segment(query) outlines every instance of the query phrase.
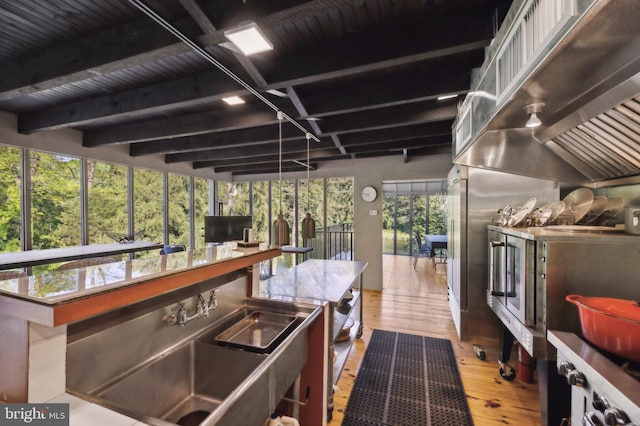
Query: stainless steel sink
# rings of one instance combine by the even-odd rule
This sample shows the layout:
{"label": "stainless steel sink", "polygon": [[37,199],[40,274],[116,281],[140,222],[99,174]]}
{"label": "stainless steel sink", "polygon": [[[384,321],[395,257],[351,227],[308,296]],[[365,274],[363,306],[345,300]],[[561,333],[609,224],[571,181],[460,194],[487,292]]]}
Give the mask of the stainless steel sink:
{"label": "stainless steel sink", "polygon": [[[320,307],[250,299],[236,311],[197,334],[187,342],[154,356],[126,373],[114,371],[112,377],[118,377],[110,382],[83,392],[69,388],[70,392],[151,425],[184,424],[199,424],[203,425],[226,424],[262,425],[298,376],[307,359],[307,328],[320,314]],[[220,345],[216,339],[218,335],[255,312],[276,312],[294,317],[293,325],[280,335],[267,354]]]}
{"label": "stainless steel sink", "polygon": [[[185,424],[179,421],[189,415],[194,418],[194,413],[207,416],[217,408],[266,359],[266,355],[230,349],[197,341],[193,341],[188,344],[167,353],[156,361],[146,366],[98,393],[95,396],[125,410],[138,412],[150,417],[162,419],[172,423]],[[268,375],[253,379],[251,385],[261,389],[268,389]],[[260,398],[262,394],[267,403],[268,393],[256,391],[252,398]],[[259,404],[265,401],[255,401]]]}

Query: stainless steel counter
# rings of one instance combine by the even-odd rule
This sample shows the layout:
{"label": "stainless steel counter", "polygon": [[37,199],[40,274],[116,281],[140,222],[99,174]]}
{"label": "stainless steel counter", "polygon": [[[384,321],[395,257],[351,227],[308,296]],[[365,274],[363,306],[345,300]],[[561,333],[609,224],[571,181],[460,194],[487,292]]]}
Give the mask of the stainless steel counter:
{"label": "stainless steel counter", "polygon": [[[324,303],[328,318],[327,342],[328,346],[327,361],[328,365],[334,367],[327,370],[327,419],[331,422],[333,406],[333,387],[339,376],[355,338],[361,337],[363,328],[362,317],[362,274],[368,263],[361,261],[347,261],[310,259],[279,275],[274,276],[261,282],[256,297],[293,302]],[[349,317],[355,315],[356,312],[359,320],[352,328],[349,340],[336,344],[335,339]],[[343,300],[349,291],[355,289],[359,291],[353,291],[353,297],[348,300]]]}
{"label": "stainless steel counter", "polygon": [[636,243],[640,242],[640,236],[625,234],[623,225],[619,225],[615,227],[558,225],[558,226],[512,228],[493,226],[489,226],[488,229],[493,230],[497,230],[502,233],[513,236],[530,240],[536,240],[559,241],[569,240],[577,242],[596,242],[606,237],[607,242],[620,243]]}
{"label": "stainless steel counter", "polygon": [[293,299],[339,303],[347,292],[356,282],[368,264],[362,261],[345,261],[310,259],[281,274],[272,277],[260,283],[259,291],[256,297],[269,298],[276,298],[280,297]]}

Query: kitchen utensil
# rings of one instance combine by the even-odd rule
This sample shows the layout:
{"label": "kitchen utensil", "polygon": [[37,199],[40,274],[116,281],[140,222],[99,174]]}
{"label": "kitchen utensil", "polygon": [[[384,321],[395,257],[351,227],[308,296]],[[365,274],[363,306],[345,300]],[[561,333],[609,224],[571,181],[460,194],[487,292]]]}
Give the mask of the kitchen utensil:
{"label": "kitchen utensil", "polygon": [[564,215],[570,212],[572,214],[573,222],[565,224],[572,225],[580,221],[590,209],[593,201],[593,192],[587,188],[579,188],[566,196],[563,200],[565,203],[565,209],[561,215]]}
{"label": "kitchen utensil", "polygon": [[510,218],[513,211],[513,207],[510,205],[506,205],[505,207],[497,211],[498,215],[496,219],[495,224],[498,226],[507,226],[509,219]]}
{"label": "kitchen utensil", "polygon": [[531,212],[534,208],[537,200],[535,199],[537,198],[530,198],[530,199],[526,201],[522,207],[527,209]]}
{"label": "kitchen utensil", "polygon": [[552,210],[547,208],[545,209],[539,209],[539,213],[538,214],[535,218],[534,223],[535,226],[544,226],[549,220],[552,214]]}
{"label": "kitchen utensil", "polygon": [[588,340],[593,344],[607,351],[633,361],[640,361],[640,338],[640,305],[635,301],[602,297],[585,297],[577,295],[567,295],[565,300],[577,306],[583,335]]}
{"label": "kitchen utensil", "polygon": [[352,319],[354,318],[349,317],[343,326],[340,332],[336,338],[335,341],[337,343],[344,341],[349,340],[350,336],[350,331],[353,326],[356,322]]}
{"label": "kitchen utensil", "polygon": [[596,221],[596,225],[611,225],[616,216],[622,209],[624,205],[623,199],[619,197],[613,197],[608,199],[607,206],[606,204],[605,209],[600,216]]}
{"label": "kitchen utensil", "polygon": [[608,202],[607,197],[601,196],[594,197],[590,208],[583,218],[579,222],[578,224],[589,225],[595,222],[605,209]]}
{"label": "kitchen utensil", "polygon": [[225,345],[247,350],[253,352],[265,353],[271,351],[278,339],[294,326],[295,317],[276,313],[255,311],[245,317],[221,333],[216,338],[217,342]]}
{"label": "kitchen utensil", "polygon": [[508,221],[507,226],[510,227],[514,227],[518,225],[528,214],[529,213],[529,209],[525,207],[521,207],[512,213],[512,214]]}
{"label": "kitchen utensil", "polygon": [[547,220],[547,224],[550,224],[555,221],[560,214],[565,210],[566,205],[564,201],[557,201],[546,204],[540,208],[542,209],[547,209],[551,211],[551,214]]}

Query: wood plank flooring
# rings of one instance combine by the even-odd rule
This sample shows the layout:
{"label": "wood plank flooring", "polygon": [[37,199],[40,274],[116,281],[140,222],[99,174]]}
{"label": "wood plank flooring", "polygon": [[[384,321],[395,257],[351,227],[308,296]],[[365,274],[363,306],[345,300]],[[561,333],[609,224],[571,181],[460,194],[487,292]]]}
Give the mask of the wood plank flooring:
{"label": "wood plank flooring", "polygon": [[[341,424],[344,410],[369,338],[373,328],[450,339],[453,344],[475,426],[496,425],[541,425],[537,383],[527,384],[516,380],[512,382],[505,381],[498,373],[498,348],[486,348],[486,361],[476,358],[471,344],[459,341],[447,302],[446,265],[438,265],[435,271],[430,259],[419,258],[417,268],[413,269],[413,257],[384,255],[383,268],[383,292],[364,290],[364,336],[355,342],[337,385],[339,389],[335,394],[333,418],[329,425],[336,426]],[[512,355],[511,365],[517,368],[517,350]]]}

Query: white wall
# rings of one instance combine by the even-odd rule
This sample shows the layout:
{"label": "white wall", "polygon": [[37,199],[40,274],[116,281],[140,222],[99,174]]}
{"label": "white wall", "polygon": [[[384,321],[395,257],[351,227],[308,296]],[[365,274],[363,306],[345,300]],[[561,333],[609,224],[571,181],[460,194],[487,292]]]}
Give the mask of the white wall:
{"label": "white wall", "polygon": [[[354,168],[354,224],[356,260],[368,261],[368,266],[364,274],[364,285],[366,289],[382,290],[382,182],[390,180],[435,179],[444,179],[452,166],[452,158],[451,153],[411,159],[405,164],[401,155],[396,156],[358,160],[357,164]],[[366,186],[372,186],[376,188],[379,196],[371,203],[365,203],[360,197],[361,189]],[[370,215],[370,210],[376,210],[378,215]]]}

